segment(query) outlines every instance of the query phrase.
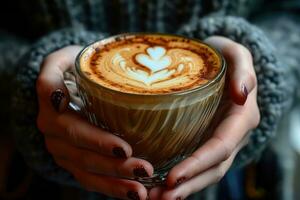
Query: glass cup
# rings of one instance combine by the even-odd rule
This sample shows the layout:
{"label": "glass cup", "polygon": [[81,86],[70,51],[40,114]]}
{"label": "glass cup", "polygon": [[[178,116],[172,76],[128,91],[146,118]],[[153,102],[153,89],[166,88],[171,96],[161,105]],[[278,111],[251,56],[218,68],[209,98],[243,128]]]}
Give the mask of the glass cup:
{"label": "glass cup", "polygon": [[[204,45],[216,52],[216,53],[222,61],[219,72],[214,79],[205,84],[193,89],[165,94],[136,94],[121,92],[104,87],[90,80],[81,70],[80,61],[87,51],[93,52],[99,44],[103,45],[125,35],[136,35],[142,33],[135,33],[131,34],[123,34],[98,41],[85,47],[77,57],[75,65],[76,69],[76,81],[79,94],[83,103],[81,110],[90,122],[95,125],[122,138],[130,144],[133,150],[133,156],[147,160],[154,166],[154,176],[147,178],[133,178],[143,184],[147,187],[151,187],[163,184],[169,170],[174,166],[192,153],[211,136],[206,130],[212,119],[222,96],[224,86],[226,69],[226,64],[222,55],[207,44]],[[186,38],[181,36],[167,35],[174,37]],[[188,38],[190,39],[203,44],[201,41]]]}

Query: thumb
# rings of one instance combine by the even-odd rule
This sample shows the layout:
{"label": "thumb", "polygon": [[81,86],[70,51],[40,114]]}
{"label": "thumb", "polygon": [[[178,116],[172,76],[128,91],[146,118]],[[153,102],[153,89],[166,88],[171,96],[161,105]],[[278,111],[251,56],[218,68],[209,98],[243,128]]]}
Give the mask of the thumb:
{"label": "thumb", "polygon": [[254,70],[252,58],[251,54],[248,49],[241,45],[231,40],[224,37],[218,36],[214,36],[206,39],[205,42],[209,44],[217,49],[221,52],[225,59],[227,63],[228,67],[228,73],[230,94],[232,99],[236,104],[243,105],[246,101],[249,93],[255,88],[256,84],[256,75]]}
{"label": "thumb", "polygon": [[74,67],[74,62],[78,53],[82,48],[79,46],[68,46],[52,53],[47,56],[44,61],[36,84],[37,91],[39,103],[40,107],[53,109],[58,112],[63,112],[68,106],[70,100],[70,96],[67,88],[64,82],[64,72]]}

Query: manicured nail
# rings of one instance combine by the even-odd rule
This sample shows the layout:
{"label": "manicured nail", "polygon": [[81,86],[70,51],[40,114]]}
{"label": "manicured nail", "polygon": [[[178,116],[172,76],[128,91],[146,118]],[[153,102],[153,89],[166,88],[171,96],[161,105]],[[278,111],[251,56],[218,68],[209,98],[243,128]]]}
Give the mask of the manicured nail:
{"label": "manicured nail", "polygon": [[246,100],[248,95],[248,90],[246,86],[244,85],[246,84],[242,84],[241,91],[243,95],[245,98]]}
{"label": "manicured nail", "polygon": [[128,191],[127,193],[127,197],[130,199],[135,200],[140,200],[138,193],[133,191]]}
{"label": "manicured nail", "polygon": [[53,93],[52,91],[51,98],[51,102],[53,106],[56,111],[59,111],[60,105],[63,98],[65,98],[65,95],[61,89],[59,89],[55,90]]}
{"label": "manicured nail", "polygon": [[112,152],[114,156],[118,157],[119,158],[127,158],[125,151],[124,152],[123,148],[119,147],[114,147]]}
{"label": "manicured nail", "polygon": [[182,200],[182,198],[181,197],[177,197],[176,200]]}
{"label": "manicured nail", "polygon": [[184,182],[185,182],[186,178],[187,177],[182,177],[178,179],[177,180],[175,184],[175,187],[177,187]]}
{"label": "manicured nail", "polygon": [[148,173],[146,171],[143,166],[139,166],[137,167],[133,170],[133,174],[138,177],[149,177]]}

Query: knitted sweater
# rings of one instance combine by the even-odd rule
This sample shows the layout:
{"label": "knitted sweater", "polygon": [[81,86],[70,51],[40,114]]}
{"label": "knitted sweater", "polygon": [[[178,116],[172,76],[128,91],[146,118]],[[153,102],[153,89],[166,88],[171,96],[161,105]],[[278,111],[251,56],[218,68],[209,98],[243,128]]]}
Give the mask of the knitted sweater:
{"label": "knitted sweater", "polygon": [[[251,132],[251,137],[249,142],[238,154],[233,166],[243,165],[258,156],[274,135],[276,126],[283,112],[289,108],[294,98],[290,98],[296,89],[296,75],[300,71],[283,63],[285,61],[276,54],[274,47],[265,34],[257,27],[251,24],[240,16],[249,16],[262,1],[244,0],[214,0],[210,1],[204,0],[191,0],[187,1],[179,0],[168,1],[164,0],[114,0],[110,1],[98,0],[81,1],[77,0],[58,0],[50,1],[32,0],[32,7],[25,6],[25,1],[20,1],[18,5],[23,14],[27,12],[31,14],[24,22],[28,26],[27,30],[33,30],[25,33],[5,23],[7,30],[14,30],[19,37],[28,38],[26,42],[10,39],[13,43],[6,45],[0,42],[0,49],[9,49],[0,61],[12,55],[17,64],[10,63],[11,69],[9,74],[17,74],[14,84],[12,112],[18,114],[12,115],[13,131],[20,151],[30,166],[46,178],[62,184],[78,186],[77,182],[68,172],[57,166],[45,147],[43,135],[37,130],[36,123],[38,108],[35,84],[43,59],[50,53],[65,46],[73,44],[84,45],[112,34],[124,32],[141,31],[154,31],[180,34],[201,39],[214,35],[221,35],[232,39],[248,48],[253,57],[254,65],[258,80],[258,103],[261,114],[261,120],[259,126]],[[0,68],[5,70],[6,62]],[[16,47],[17,44],[19,48],[6,48],[10,46]],[[1,85],[1,91],[7,91]],[[22,54],[21,60],[17,58]],[[297,73],[292,73],[294,69]]]}

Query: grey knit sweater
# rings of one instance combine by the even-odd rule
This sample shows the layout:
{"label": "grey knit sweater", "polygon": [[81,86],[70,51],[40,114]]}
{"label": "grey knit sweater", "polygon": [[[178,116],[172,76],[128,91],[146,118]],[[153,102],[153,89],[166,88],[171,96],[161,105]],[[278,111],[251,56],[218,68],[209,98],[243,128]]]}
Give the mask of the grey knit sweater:
{"label": "grey knit sweater", "polygon": [[[253,56],[255,69],[258,80],[258,102],[261,114],[261,120],[259,126],[251,132],[250,143],[239,152],[233,166],[243,165],[256,158],[274,136],[276,125],[284,111],[290,108],[296,88],[298,69],[291,64],[287,65],[282,57],[284,53],[276,51],[268,37],[257,27],[246,21],[243,17],[251,16],[251,13],[256,12],[259,4],[262,8],[263,1],[255,0],[213,0],[209,1],[205,0],[175,0],[171,1],[165,0],[114,0],[110,1],[102,0],[90,0],[86,1],[72,0],[56,0],[52,1],[32,0],[32,7],[25,6],[24,1],[19,2],[22,12],[31,13],[27,30],[34,30],[25,34],[17,30],[19,38],[12,38],[3,33],[0,39],[0,51],[9,50],[0,57],[1,81],[1,94],[6,93],[6,102],[12,94],[12,117],[13,131],[20,151],[29,165],[46,178],[62,184],[79,186],[70,174],[57,166],[45,147],[43,135],[39,132],[36,126],[36,121],[38,110],[35,82],[44,58],[50,53],[65,46],[73,44],[85,45],[91,42],[116,33],[138,31],[153,31],[175,33],[201,39],[214,35],[221,35],[232,39],[248,48]],[[4,87],[3,80],[7,81],[9,77],[16,74],[14,84],[9,82],[15,89],[8,93],[8,87]],[[24,40],[24,36],[31,39]],[[8,71],[6,66],[11,66]],[[12,29],[7,25],[8,30]]]}

